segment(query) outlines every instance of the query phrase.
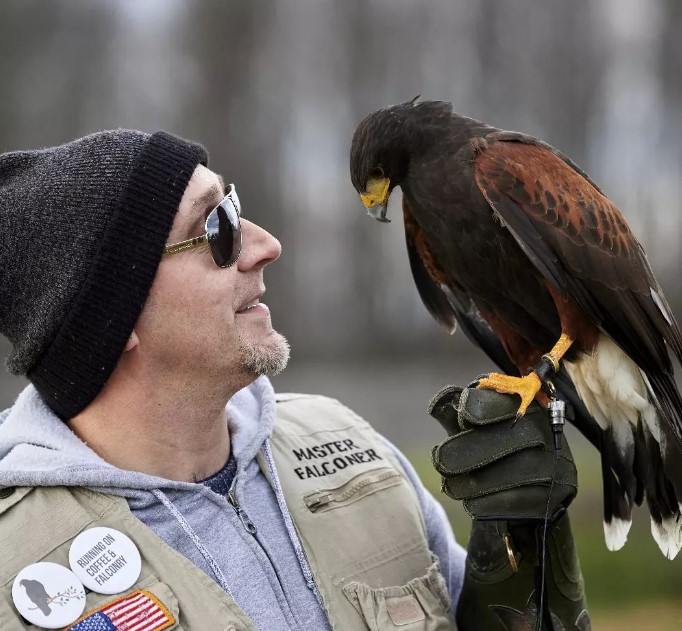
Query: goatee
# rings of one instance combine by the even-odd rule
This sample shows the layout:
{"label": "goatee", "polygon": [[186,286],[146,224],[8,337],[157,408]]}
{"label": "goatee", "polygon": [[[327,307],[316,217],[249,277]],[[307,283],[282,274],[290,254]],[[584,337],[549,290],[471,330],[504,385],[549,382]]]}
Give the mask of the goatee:
{"label": "goatee", "polygon": [[267,341],[253,342],[240,338],[240,348],[242,365],[251,373],[257,375],[274,376],[282,372],[287,365],[290,355],[290,346],[285,337],[279,333],[273,331],[268,337]]}

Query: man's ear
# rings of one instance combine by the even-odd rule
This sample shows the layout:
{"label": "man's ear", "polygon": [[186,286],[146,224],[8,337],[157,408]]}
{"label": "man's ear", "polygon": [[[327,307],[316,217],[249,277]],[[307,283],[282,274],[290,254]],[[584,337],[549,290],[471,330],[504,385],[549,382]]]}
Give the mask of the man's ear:
{"label": "man's ear", "polygon": [[135,331],[136,330],[133,330],[128,341],[127,342],[125,347],[124,352],[127,352],[139,345],[139,339]]}

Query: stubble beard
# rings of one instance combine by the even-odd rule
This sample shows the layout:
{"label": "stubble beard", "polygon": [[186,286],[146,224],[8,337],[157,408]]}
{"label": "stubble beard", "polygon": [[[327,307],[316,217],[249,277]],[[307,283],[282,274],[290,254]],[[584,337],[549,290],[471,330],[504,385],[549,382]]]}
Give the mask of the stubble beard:
{"label": "stubble beard", "polygon": [[239,337],[239,347],[242,365],[246,370],[255,375],[275,376],[283,371],[287,365],[290,355],[290,346],[285,337],[276,331],[272,331],[266,340],[253,341]]}

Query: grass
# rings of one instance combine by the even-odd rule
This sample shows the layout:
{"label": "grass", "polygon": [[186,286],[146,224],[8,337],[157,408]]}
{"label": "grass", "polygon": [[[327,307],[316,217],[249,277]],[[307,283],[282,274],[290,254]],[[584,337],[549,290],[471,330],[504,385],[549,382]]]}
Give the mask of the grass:
{"label": "grass", "polygon": [[627,605],[618,609],[603,611],[591,612],[592,628],[596,631],[678,631],[682,628],[682,603],[678,602],[666,601],[654,602],[642,605],[642,604]]}

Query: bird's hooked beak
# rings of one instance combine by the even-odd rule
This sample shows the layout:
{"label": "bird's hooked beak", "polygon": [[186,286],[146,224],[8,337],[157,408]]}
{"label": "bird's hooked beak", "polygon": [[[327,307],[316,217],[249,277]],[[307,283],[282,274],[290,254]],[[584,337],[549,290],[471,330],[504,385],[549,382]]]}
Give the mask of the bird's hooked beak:
{"label": "bird's hooked beak", "polygon": [[386,218],[390,184],[389,178],[369,178],[365,193],[360,194],[361,199],[369,215],[378,221],[386,223],[391,221]]}

